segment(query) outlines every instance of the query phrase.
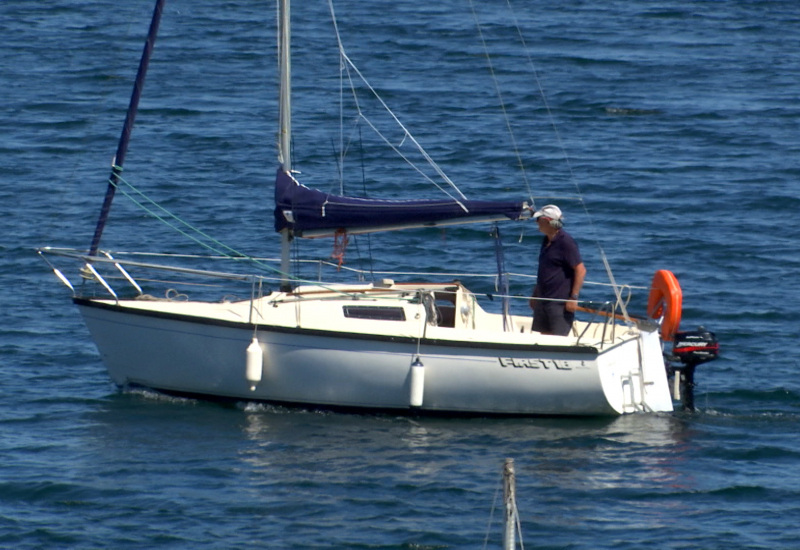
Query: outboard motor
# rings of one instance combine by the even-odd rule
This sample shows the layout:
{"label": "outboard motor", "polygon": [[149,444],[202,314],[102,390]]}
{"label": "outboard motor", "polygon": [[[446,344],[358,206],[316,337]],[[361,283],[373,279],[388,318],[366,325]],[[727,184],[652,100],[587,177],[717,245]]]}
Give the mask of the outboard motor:
{"label": "outboard motor", "polygon": [[703,327],[699,327],[696,331],[678,332],[674,335],[672,353],[666,356],[668,376],[673,377],[674,382],[673,397],[681,400],[684,410],[694,411],[694,373],[697,365],[716,359],[719,354],[719,345],[715,334],[707,330]]}

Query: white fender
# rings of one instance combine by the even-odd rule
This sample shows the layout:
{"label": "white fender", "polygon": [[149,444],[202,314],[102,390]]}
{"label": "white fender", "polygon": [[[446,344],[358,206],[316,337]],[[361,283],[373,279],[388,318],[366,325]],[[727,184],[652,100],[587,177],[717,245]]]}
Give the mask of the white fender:
{"label": "white fender", "polygon": [[246,350],[246,379],[250,386],[250,390],[255,391],[257,384],[261,381],[263,373],[263,352],[259,343],[256,337],[254,337]]}
{"label": "white fender", "polygon": [[409,402],[411,407],[419,407],[423,404],[424,388],[425,368],[419,358],[416,358],[412,364],[410,370],[410,398]]}

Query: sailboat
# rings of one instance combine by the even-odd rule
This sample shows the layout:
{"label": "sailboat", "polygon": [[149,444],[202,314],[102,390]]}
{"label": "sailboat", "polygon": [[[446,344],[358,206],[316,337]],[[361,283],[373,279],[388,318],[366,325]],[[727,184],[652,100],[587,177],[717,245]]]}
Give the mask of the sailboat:
{"label": "sailboat", "polygon": [[[304,186],[292,164],[290,18],[288,0],[279,1],[280,110],[279,161],[275,182],[275,228],[282,241],[282,255],[274,272],[263,275],[264,260],[235,254],[236,270],[209,269],[203,257],[197,266],[162,264],[149,258],[130,258],[99,247],[115,190],[123,185],[122,166],[165,0],[157,1],[98,223],[89,250],[43,247],[37,251],[69,289],[113,381],[121,387],[142,387],[165,393],[212,399],[267,402],[275,405],[412,414],[483,415],[609,415],[672,411],[677,393],[691,394],[694,366],[717,356],[718,344],[709,331],[680,332],[681,290],[672,272],[658,270],[649,297],[649,316],[636,317],[628,313],[623,295],[616,285],[613,300],[585,306],[586,320],[577,320],[567,337],[533,332],[530,315],[490,311],[482,304],[486,295],[472,291],[459,280],[418,280],[420,275],[383,277],[371,281],[339,282],[310,281],[293,277],[291,245],[295,239],[329,237],[337,240],[361,233],[472,223],[524,223],[532,210],[525,201],[480,201],[447,193],[443,199],[389,200],[332,195]],[[236,299],[224,290],[218,293],[185,281],[207,277],[246,289],[246,298]],[[166,279],[170,289],[160,298],[151,289]],[[257,267],[253,274],[239,271],[245,264]],[[73,261],[72,273],[60,266],[62,261]]]}

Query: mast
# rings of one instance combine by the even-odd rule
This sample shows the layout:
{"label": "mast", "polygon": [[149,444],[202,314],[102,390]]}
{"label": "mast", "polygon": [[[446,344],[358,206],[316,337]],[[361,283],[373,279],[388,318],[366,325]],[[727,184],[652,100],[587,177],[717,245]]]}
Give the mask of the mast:
{"label": "mast", "polygon": [[156,0],[154,9],[145,45],[143,50],[125,120],[114,159],[106,193],[89,251],[90,256],[96,255],[104,228],[106,224],[124,162],[140,99],[149,62],[154,46],[165,0]]}
{"label": "mast", "polygon": [[503,470],[504,506],[504,527],[503,550],[514,550],[516,547],[516,541],[515,536],[518,512],[517,512],[515,495],[516,491],[514,461],[510,458],[506,458]]}
{"label": "mast", "polygon": [[[291,173],[292,168],[291,149],[291,62],[290,39],[290,0],[279,0],[279,54],[280,76],[279,107],[279,158],[283,170],[287,173]],[[291,284],[289,280],[290,266],[290,248],[292,237],[290,228],[283,228],[281,232],[281,290],[285,292],[291,291]]]}

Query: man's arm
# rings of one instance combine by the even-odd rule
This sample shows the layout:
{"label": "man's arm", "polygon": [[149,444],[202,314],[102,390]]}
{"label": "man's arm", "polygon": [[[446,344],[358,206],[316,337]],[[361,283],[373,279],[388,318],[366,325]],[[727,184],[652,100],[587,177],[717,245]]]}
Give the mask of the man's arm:
{"label": "man's arm", "polygon": [[575,275],[570,295],[570,299],[566,304],[566,310],[572,312],[576,311],[577,305],[577,299],[584,282],[586,274],[586,270],[585,266],[582,262],[573,267]]}

